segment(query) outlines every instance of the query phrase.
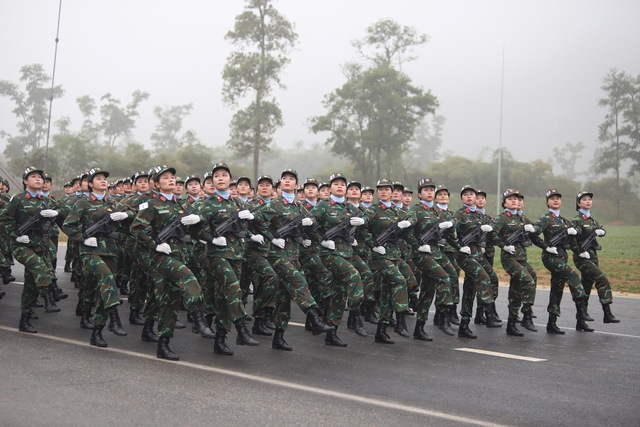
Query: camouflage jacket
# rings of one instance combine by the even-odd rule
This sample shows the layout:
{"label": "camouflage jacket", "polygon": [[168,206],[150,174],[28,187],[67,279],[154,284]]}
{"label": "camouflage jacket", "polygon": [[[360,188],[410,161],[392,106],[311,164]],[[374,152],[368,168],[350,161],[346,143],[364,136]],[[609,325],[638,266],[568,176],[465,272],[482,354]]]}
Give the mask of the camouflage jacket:
{"label": "camouflage jacket", "polygon": [[[463,246],[462,239],[471,233],[476,232],[479,227],[484,224],[484,215],[477,211],[473,211],[464,205],[454,213],[455,220],[454,223],[457,237],[456,241],[452,240],[450,243],[457,252]],[[485,233],[478,233],[478,238],[468,245],[473,253],[481,252],[480,248],[485,246],[486,238]]]}
{"label": "camouflage jacket", "polygon": [[249,208],[254,216],[254,220],[249,222],[247,225],[247,236],[245,244],[245,251],[248,253],[257,253],[265,257],[269,255],[270,243],[265,235],[265,240],[264,244],[260,244],[251,240],[250,241],[251,236],[261,234],[261,232],[265,227],[265,219],[262,210],[269,204],[263,200],[258,198],[249,202]]}
{"label": "camouflage jacket", "polygon": [[[561,216],[557,216],[550,211],[533,224],[537,234],[543,233],[544,241],[541,247],[544,249],[551,246],[550,244],[552,239],[556,236],[562,233],[565,233],[567,229],[574,225],[568,220]],[[567,260],[567,255],[566,250],[570,249],[578,251],[579,247],[577,246],[576,239],[572,236],[566,235],[559,244],[555,245],[558,251],[558,255]],[[556,256],[543,250],[542,254],[542,258]]]}
{"label": "camouflage jacket", "polygon": [[[331,199],[327,199],[319,202],[310,212],[318,224],[323,241],[325,233],[333,227],[347,221],[354,216],[354,212],[344,203],[338,203]],[[331,250],[324,247],[320,246],[319,252],[321,256],[325,257],[330,255],[334,255],[349,259],[353,257],[353,249],[352,242],[347,241],[344,237],[338,237],[332,239],[335,244],[335,250]],[[347,235],[351,228],[350,225],[347,229]]]}
{"label": "camouflage jacket", "polygon": [[[283,197],[274,199],[262,209],[263,221],[260,234],[264,236],[266,241],[270,242],[275,237],[275,233],[277,229],[287,224],[296,218],[301,215],[307,215],[307,213],[301,204],[297,201],[290,203]],[[270,245],[269,258],[278,259],[298,260],[300,255],[300,249],[302,245],[291,237],[285,238],[285,248],[281,249],[272,244]]]}
{"label": "camouflage jacket", "polygon": [[[375,245],[376,237],[387,230],[391,226],[398,221],[406,217],[406,212],[396,208],[393,204],[387,208],[381,201],[370,206],[365,213],[365,218],[367,229],[371,234]],[[378,259],[382,259],[397,260],[401,258],[401,250],[400,245],[404,243],[403,239],[407,229],[401,230],[397,233],[397,238],[390,242],[385,246],[386,250],[386,255],[381,255],[375,252],[370,253],[373,260]]]}
{"label": "camouflage jacket", "polygon": [[[572,224],[577,231],[579,233],[575,236],[577,245],[582,246],[587,238],[597,230],[602,228],[598,222],[592,216],[588,217],[582,213],[578,213],[578,215],[573,219]],[[596,239],[587,251],[590,255],[590,260],[597,260],[597,251],[602,250]],[[580,248],[579,252],[574,250],[573,255],[574,261],[578,261],[582,259],[578,254],[582,252]]]}
{"label": "camouflage jacket", "polygon": [[410,213],[414,221],[411,236],[409,240],[411,245],[414,250],[413,255],[414,258],[424,256],[424,253],[417,250],[421,244],[420,240],[421,236],[433,228],[438,227],[432,239],[425,243],[431,246],[431,254],[435,257],[439,257],[442,255],[438,242],[444,238],[444,230],[440,230],[438,224],[444,221],[437,210],[419,202],[410,207]]}
{"label": "camouflage jacket", "polygon": [[227,246],[217,246],[212,243],[213,234],[210,234],[216,226],[224,222],[241,210],[245,209],[244,205],[240,200],[225,199],[217,194],[212,197],[207,198],[202,202],[193,205],[204,224],[209,226],[209,232],[203,227],[199,237],[207,242],[207,253],[209,256],[235,260],[243,259],[244,253],[244,233],[246,229],[246,221],[239,220],[234,230],[228,232],[223,235],[226,239]]}
{"label": "camouflage jacket", "polygon": [[40,211],[46,209],[54,209],[53,204],[48,198],[40,196],[33,197],[26,191],[13,197],[4,207],[0,213],[0,227],[2,227],[6,236],[8,236],[13,246],[20,246],[32,248],[35,251],[43,251],[47,249],[50,241],[50,234],[54,221],[41,220],[38,225],[30,231],[26,233],[30,238],[30,242],[26,244],[18,243],[15,239],[19,237],[18,228],[36,215]]}
{"label": "camouflage jacket", "polygon": [[[355,238],[358,246],[353,247],[354,254],[358,255],[364,259],[369,259],[371,250],[373,246],[373,239],[365,223],[365,225],[356,228],[356,233]],[[348,208],[352,211],[354,216],[359,216],[364,218],[366,214],[366,208],[361,204],[357,207],[349,203],[348,204]]]}

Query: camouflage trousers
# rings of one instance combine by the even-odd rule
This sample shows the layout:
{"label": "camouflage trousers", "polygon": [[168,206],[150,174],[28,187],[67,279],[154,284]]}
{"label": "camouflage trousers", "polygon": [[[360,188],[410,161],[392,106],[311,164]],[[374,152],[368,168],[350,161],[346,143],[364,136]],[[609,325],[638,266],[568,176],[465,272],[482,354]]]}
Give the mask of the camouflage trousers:
{"label": "camouflage trousers", "polygon": [[420,273],[421,279],[421,290],[417,308],[417,319],[421,321],[426,321],[428,317],[428,312],[435,295],[435,303],[436,307],[441,308],[445,306],[451,306],[453,302],[451,295],[451,288],[449,275],[439,263],[432,254],[422,253],[418,257],[414,257],[414,264]]}
{"label": "camouflage trousers", "polygon": [[577,304],[583,303],[586,299],[585,293],[579,276],[575,270],[567,263],[567,259],[562,256],[556,256],[549,254],[543,253],[542,259],[544,266],[551,272],[550,294],[550,298],[547,310],[549,313],[559,317],[561,313],[560,308],[565,282],[572,291],[573,301]]}
{"label": "camouflage trousers", "polygon": [[508,298],[509,318],[517,318],[518,312],[522,305],[522,312],[527,314],[531,313],[535,298],[536,284],[537,278],[534,268],[524,259],[519,259],[512,255],[502,250],[501,259],[501,263],[504,269],[510,277],[510,282],[508,294]]}
{"label": "camouflage trousers", "polygon": [[[600,269],[598,259],[593,257],[590,259],[585,259],[581,258],[579,261],[573,260],[575,265],[581,273],[581,280],[586,297],[585,298],[585,304],[587,303],[594,283],[598,293],[600,303],[604,305],[611,304],[612,302],[612,293],[610,284],[608,279],[604,272]],[[572,296],[577,293],[576,289],[571,289]]]}
{"label": "camouflage trousers", "polygon": [[180,305],[182,297],[189,310],[195,310],[200,308],[202,304],[202,293],[201,288],[197,280],[191,271],[182,261],[170,256],[158,253],[151,254],[152,264],[150,272],[152,279],[157,275],[163,277],[163,280],[155,284],[155,295],[160,305],[158,327],[159,336],[172,338]]}
{"label": "camouflage trousers", "polygon": [[[461,269],[457,261],[455,252],[443,252],[443,258],[446,258],[447,262],[442,263],[438,260],[448,273],[450,277],[451,292],[453,303],[457,305],[460,301],[459,280]],[[448,263],[452,267],[450,268],[444,267]]]}
{"label": "camouflage trousers", "polygon": [[286,258],[268,258],[272,266],[278,277],[278,286],[276,291],[275,314],[274,321],[276,328],[286,330],[291,316],[291,301],[293,300],[301,309],[305,313],[312,309],[317,309],[318,305],[310,291],[306,279],[299,270],[300,266],[299,261]]}
{"label": "camouflage trousers", "polygon": [[245,318],[247,315],[244,309],[244,305],[242,301],[242,291],[240,288],[239,278],[241,274],[242,259],[235,260],[209,256],[209,263],[215,284],[215,304],[217,315],[215,320],[216,330],[230,332],[235,321]]}
{"label": "camouflage trousers", "polygon": [[475,248],[471,255],[459,253],[457,259],[459,265],[465,273],[465,278],[463,284],[463,292],[461,314],[463,321],[470,321],[473,311],[473,304],[477,293],[481,306],[488,306],[494,302],[492,285],[491,272],[495,277],[495,273],[488,263],[479,249]]}
{"label": "camouflage trousers", "polygon": [[191,256],[192,262],[196,264],[197,268],[193,271],[202,289],[203,299],[202,309],[205,314],[211,316],[215,316],[217,312],[216,310],[215,293],[216,285],[206,251],[206,245],[200,242],[196,242],[193,247]]}
{"label": "camouflage trousers", "polygon": [[[491,285],[491,291],[494,302],[497,300],[499,292],[499,280],[495,271],[493,267],[493,257],[489,258],[486,257],[486,254],[484,254],[481,261],[483,265],[489,276]],[[483,304],[479,294],[477,296],[477,305],[480,306]],[[467,277],[465,273],[465,280],[467,280]]]}
{"label": "camouflage trousers", "polygon": [[95,306],[94,321],[97,325],[105,325],[108,318],[108,311],[112,309],[120,304],[119,292],[115,283],[115,276],[117,260],[115,256],[82,255],[83,266],[87,280],[87,285],[84,295],[84,304],[88,303]]}
{"label": "camouflage trousers", "polygon": [[404,313],[408,311],[408,294],[407,290],[409,281],[415,283],[415,277],[408,265],[403,259],[391,260],[383,258],[372,259],[371,266],[380,277],[381,283],[380,308],[379,323],[388,324],[394,311]]}
{"label": "camouflage trousers", "polygon": [[332,273],[326,268],[318,254],[312,253],[305,253],[300,256],[300,263],[310,290],[315,300],[323,303],[327,301],[331,298],[332,290]]}
{"label": "camouflage trousers", "polygon": [[351,264],[355,267],[359,274],[362,282],[362,289],[363,297],[354,294],[360,290],[353,288],[349,291],[348,300],[348,306],[351,310],[355,310],[359,309],[362,302],[364,300],[372,302],[375,300],[374,275],[366,261],[359,254],[354,254],[351,260]]}
{"label": "camouflage trousers", "polygon": [[158,274],[155,264],[155,260],[148,251],[143,250],[138,246],[136,246],[134,261],[129,282],[130,292],[129,298],[130,308],[133,310],[144,310],[143,315],[146,319],[150,319],[155,321],[159,320],[160,314],[160,302],[157,290],[159,286],[162,287],[164,279],[162,275]]}
{"label": "camouflage trousers", "polygon": [[323,262],[326,268],[333,273],[332,290],[331,295],[325,316],[327,323],[333,326],[339,326],[341,322],[348,295],[352,296],[352,303],[358,308],[364,297],[362,280],[358,271],[351,263],[350,260],[341,256],[333,255],[323,257]]}
{"label": "camouflage trousers", "polygon": [[242,275],[244,279],[253,283],[253,304],[252,311],[254,317],[261,319],[265,318],[265,307],[273,308],[275,305],[275,298],[278,278],[274,270],[266,257],[256,252],[250,252],[245,254],[242,270]]}
{"label": "camouflage trousers", "polygon": [[14,245],[13,252],[15,260],[24,265],[24,284],[21,301],[21,308],[22,312],[30,312],[39,295],[43,295],[48,291],[48,287],[51,283],[53,278],[51,271],[50,261],[46,251],[36,251],[32,248],[16,245]]}

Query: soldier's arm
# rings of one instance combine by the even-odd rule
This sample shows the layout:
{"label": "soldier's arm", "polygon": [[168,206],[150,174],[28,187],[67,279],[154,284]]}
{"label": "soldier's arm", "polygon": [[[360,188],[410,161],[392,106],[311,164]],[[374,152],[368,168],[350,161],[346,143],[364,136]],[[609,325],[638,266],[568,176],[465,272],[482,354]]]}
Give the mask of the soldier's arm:
{"label": "soldier's arm", "polygon": [[81,203],[76,203],[67,216],[63,224],[63,229],[64,233],[68,236],[69,240],[76,243],[82,241],[82,236],[81,227],[82,223],[83,207]]}

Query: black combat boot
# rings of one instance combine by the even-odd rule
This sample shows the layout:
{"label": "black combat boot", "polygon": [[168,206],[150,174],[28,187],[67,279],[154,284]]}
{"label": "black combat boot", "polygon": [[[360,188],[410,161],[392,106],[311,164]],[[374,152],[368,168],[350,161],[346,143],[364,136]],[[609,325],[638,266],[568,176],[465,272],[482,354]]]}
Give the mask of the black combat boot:
{"label": "black combat boot", "polygon": [[65,263],[64,268],[64,272],[67,273],[71,273],[72,271],[71,260],[66,260]]}
{"label": "black combat boot", "polygon": [[576,331],[592,332],[595,330],[589,326],[584,319],[580,310],[579,310],[577,314],[576,315],[577,322],[576,323]]}
{"label": "black combat boot", "polygon": [[473,334],[469,327],[469,320],[466,320],[462,319],[460,323],[459,329],[458,332],[458,337],[474,339],[478,338],[477,337],[477,336]]}
{"label": "black combat boot", "polygon": [[394,331],[401,336],[407,338],[410,336],[407,329],[406,323],[405,314],[400,312],[396,312],[396,324],[394,328]]}
{"label": "black combat boot", "polygon": [[369,323],[374,324],[378,324],[378,319],[375,310],[375,302],[373,301],[365,301],[362,305],[365,309],[364,320]]}
{"label": "black combat boot", "polygon": [[546,329],[548,333],[558,334],[562,335],[566,333],[562,330],[556,325],[557,316],[553,314],[549,313],[549,319],[547,324]]}
{"label": "black combat boot", "polygon": [[0,273],[2,277],[3,284],[6,285],[16,280],[14,276],[11,273],[11,272],[10,268],[0,268]]}
{"label": "black combat boot", "polygon": [[277,329],[276,328],[274,321],[274,308],[272,307],[265,307],[265,315],[264,324],[266,328],[273,330]]}
{"label": "black combat boot", "polygon": [[485,307],[480,305],[478,305],[476,310],[476,314],[474,318],[474,324],[479,324],[484,325],[486,324]]}
{"label": "black combat boot", "polygon": [[502,325],[493,312],[491,308],[491,306],[486,306],[484,310],[485,314],[486,327],[489,328],[500,328]]}
{"label": "black combat boot", "polygon": [[513,317],[509,315],[506,331],[507,335],[520,337],[524,336],[524,332],[523,334],[517,327],[516,324],[517,316]]}
{"label": "black combat boot", "polygon": [[238,333],[236,340],[236,344],[239,345],[258,346],[259,342],[253,338],[243,319],[239,319],[234,322],[236,329]]}
{"label": "black combat boot", "polygon": [[109,310],[109,316],[110,322],[109,320],[108,330],[119,336],[126,336],[127,332],[123,329],[122,325],[117,308],[118,307],[114,307]]}
{"label": "black combat boot", "polygon": [[603,322],[606,323],[620,323],[620,319],[619,321],[616,317],[615,318],[611,311],[610,304],[603,304],[602,306],[604,314],[604,317]]}
{"label": "black combat boot", "polygon": [[130,308],[129,323],[132,325],[143,325],[145,324],[145,320],[140,316],[140,310],[138,309]]}
{"label": "black combat boot", "polygon": [[121,278],[118,286],[120,291],[120,294],[123,295],[127,296],[131,294],[130,293],[128,285],[128,279],[122,278]]}
{"label": "black combat boot", "polygon": [[175,324],[174,329],[185,329],[186,327],[187,326],[178,319],[177,318]]}
{"label": "black combat boot", "polygon": [[329,332],[334,328],[327,324],[322,318],[319,313],[316,309],[309,309],[307,313],[307,317],[314,332],[324,333]]}
{"label": "black combat boot", "polygon": [[215,334],[207,324],[205,319],[204,314],[201,310],[195,310],[191,313],[193,320],[193,327],[192,331],[200,334],[204,338],[213,339],[215,338]]}
{"label": "black combat boot", "polygon": [[102,331],[104,327],[104,325],[95,325],[93,329],[93,331],[92,335],[90,339],[90,345],[96,346],[99,347],[104,348],[109,347],[107,343],[104,339],[102,335]]}
{"label": "black combat boot", "polygon": [[272,333],[265,325],[264,319],[256,317],[254,319],[254,323],[252,329],[252,334],[262,336],[272,336]]}
{"label": "black combat boot", "polygon": [[595,320],[588,314],[587,309],[587,303],[585,302],[583,303],[576,303],[576,309],[578,313],[580,313],[581,316],[584,321],[588,321],[590,322]]}
{"label": "black combat boot", "polygon": [[272,348],[278,350],[288,351],[292,351],[292,347],[285,341],[283,337],[284,331],[283,329],[276,328],[275,331],[272,342]]}
{"label": "black combat boot", "polygon": [[2,299],[6,294],[7,293],[1,290],[0,291],[0,299]]}
{"label": "black combat boot", "polygon": [[159,343],[159,337],[155,334],[154,329],[154,320],[151,318],[146,319],[142,330],[141,337],[142,340],[148,342],[152,342]]}
{"label": "black combat boot", "polygon": [[13,256],[11,252],[9,252],[5,257],[7,261],[7,262],[10,266],[14,266],[15,264]]}
{"label": "black combat boot", "polygon": [[336,327],[331,331],[326,333],[325,342],[326,345],[328,345],[340,347],[347,347],[347,343],[342,342],[340,338],[337,335],[337,327]]}
{"label": "black combat boot", "polygon": [[438,326],[439,325],[442,313],[440,308],[436,306],[435,314],[434,315],[433,322],[434,326]]}
{"label": "black combat boot", "polygon": [[37,333],[37,331],[30,323],[30,312],[22,312],[19,325],[19,331],[23,332],[32,333]]}
{"label": "black combat boot", "polygon": [[408,303],[409,309],[410,310],[406,313],[411,316],[415,315],[418,309],[418,297],[415,295],[410,295]]}
{"label": "black combat boot", "polygon": [[56,313],[61,311],[60,308],[56,305],[52,295],[48,288],[42,296],[43,296],[44,302],[44,308],[46,313]]}
{"label": "black combat boot", "polygon": [[502,319],[498,315],[495,302],[493,303],[492,303],[488,309],[493,315],[493,316],[498,323],[502,323]]}
{"label": "black combat boot", "polygon": [[[523,314],[523,318],[521,322],[522,327],[523,327],[528,330],[533,332],[537,332],[537,328],[536,330],[534,323],[533,325],[532,315],[531,312],[524,312]],[[513,321],[517,321],[517,317],[513,319],[515,320]]]}
{"label": "black combat boot", "polygon": [[83,301],[81,297],[79,297],[78,300],[77,305],[76,303],[75,314],[76,316],[81,317],[83,313]]}
{"label": "black combat boot", "polygon": [[455,334],[451,327],[451,310],[446,306],[442,308],[441,313],[439,324],[437,325],[439,329],[447,335],[454,336]]}
{"label": "black combat boot", "polygon": [[359,310],[352,310],[350,313],[350,317],[353,316],[353,328],[356,334],[362,337],[367,337],[368,335],[364,327],[362,318]]}
{"label": "black combat boot", "polygon": [[52,282],[51,287],[51,291],[55,301],[59,301],[67,298],[68,294],[64,293],[60,287],[58,286],[57,281],[55,278]]}
{"label": "black combat boot", "polygon": [[91,316],[91,306],[83,306],[81,319],[80,322],[80,326],[82,329],[86,329],[93,330],[94,328],[94,324],[92,323]]}
{"label": "black combat boot", "polygon": [[32,320],[38,320],[39,318],[35,311],[31,310],[29,314],[29,318]]}
{"label": "black combat boot", "polygon": [[170,338],[162,336],[164,337],[159,337],[157,349],[157,358],[167,359],[171,361],[179,361],[179,356],[174,353],[169,346]]}
{"label": "black combat boot", "polygon": [[214,353],[217,354],[231,356],[235,353],[226,345],[226,339],[227,331],[218,329],[216,332],[216,337],[214,343]]}
{"label": "black combat boot", "polygon": [[375,337],[375,342],[377,343],[390,344],[394,344],[394,340],[393,342],[390,337],[386,332],[387,325],[382,323],[383,322],[379,322],[378,325]]}
{"label": "black combat boot", "polygon": [[457,304],[453,304],[453,305],[450,310],[450,323],[457,326],[458,325],[460,324],[460,320],[457,311]]}
{"label": "black combat boot", "polygon": [[425,321],[424,321],[417,319],[413,333],[413,337],[418,340],[425,341],[433,341],[433,339],[424,331]]}

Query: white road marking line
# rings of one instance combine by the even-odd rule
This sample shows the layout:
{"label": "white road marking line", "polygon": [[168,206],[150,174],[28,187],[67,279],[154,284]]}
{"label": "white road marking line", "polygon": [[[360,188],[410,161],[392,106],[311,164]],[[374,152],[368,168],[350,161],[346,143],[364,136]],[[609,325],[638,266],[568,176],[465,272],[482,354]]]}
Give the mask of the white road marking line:
{"label": "white road marking line", "polygon": [[[43,338],[102,351],[107,351],[118,354],[191,368],[214,373],[243,379],[310,393],[365,404],[438,418],[470,425],[493,427],[507,427],[504,425],[465,417],[403,404],[384,401],[326,389],[321,389],[285,381],[224,369],[183,361],[171,361],[156,358],[155,356],[111,347],[98,349],[85,342],[51,335],[38,333],[27,335],[35,338]],[[0,330],[21,333],[16,329],[0,325]]]}
{"label": "white road marking line", "polygon": [[533,362],[540,362],[547,361],[547,359],[536,358],[498,352],[469,348],[454,348],[454,350],[460,351],[480,354],[499,357]]}

